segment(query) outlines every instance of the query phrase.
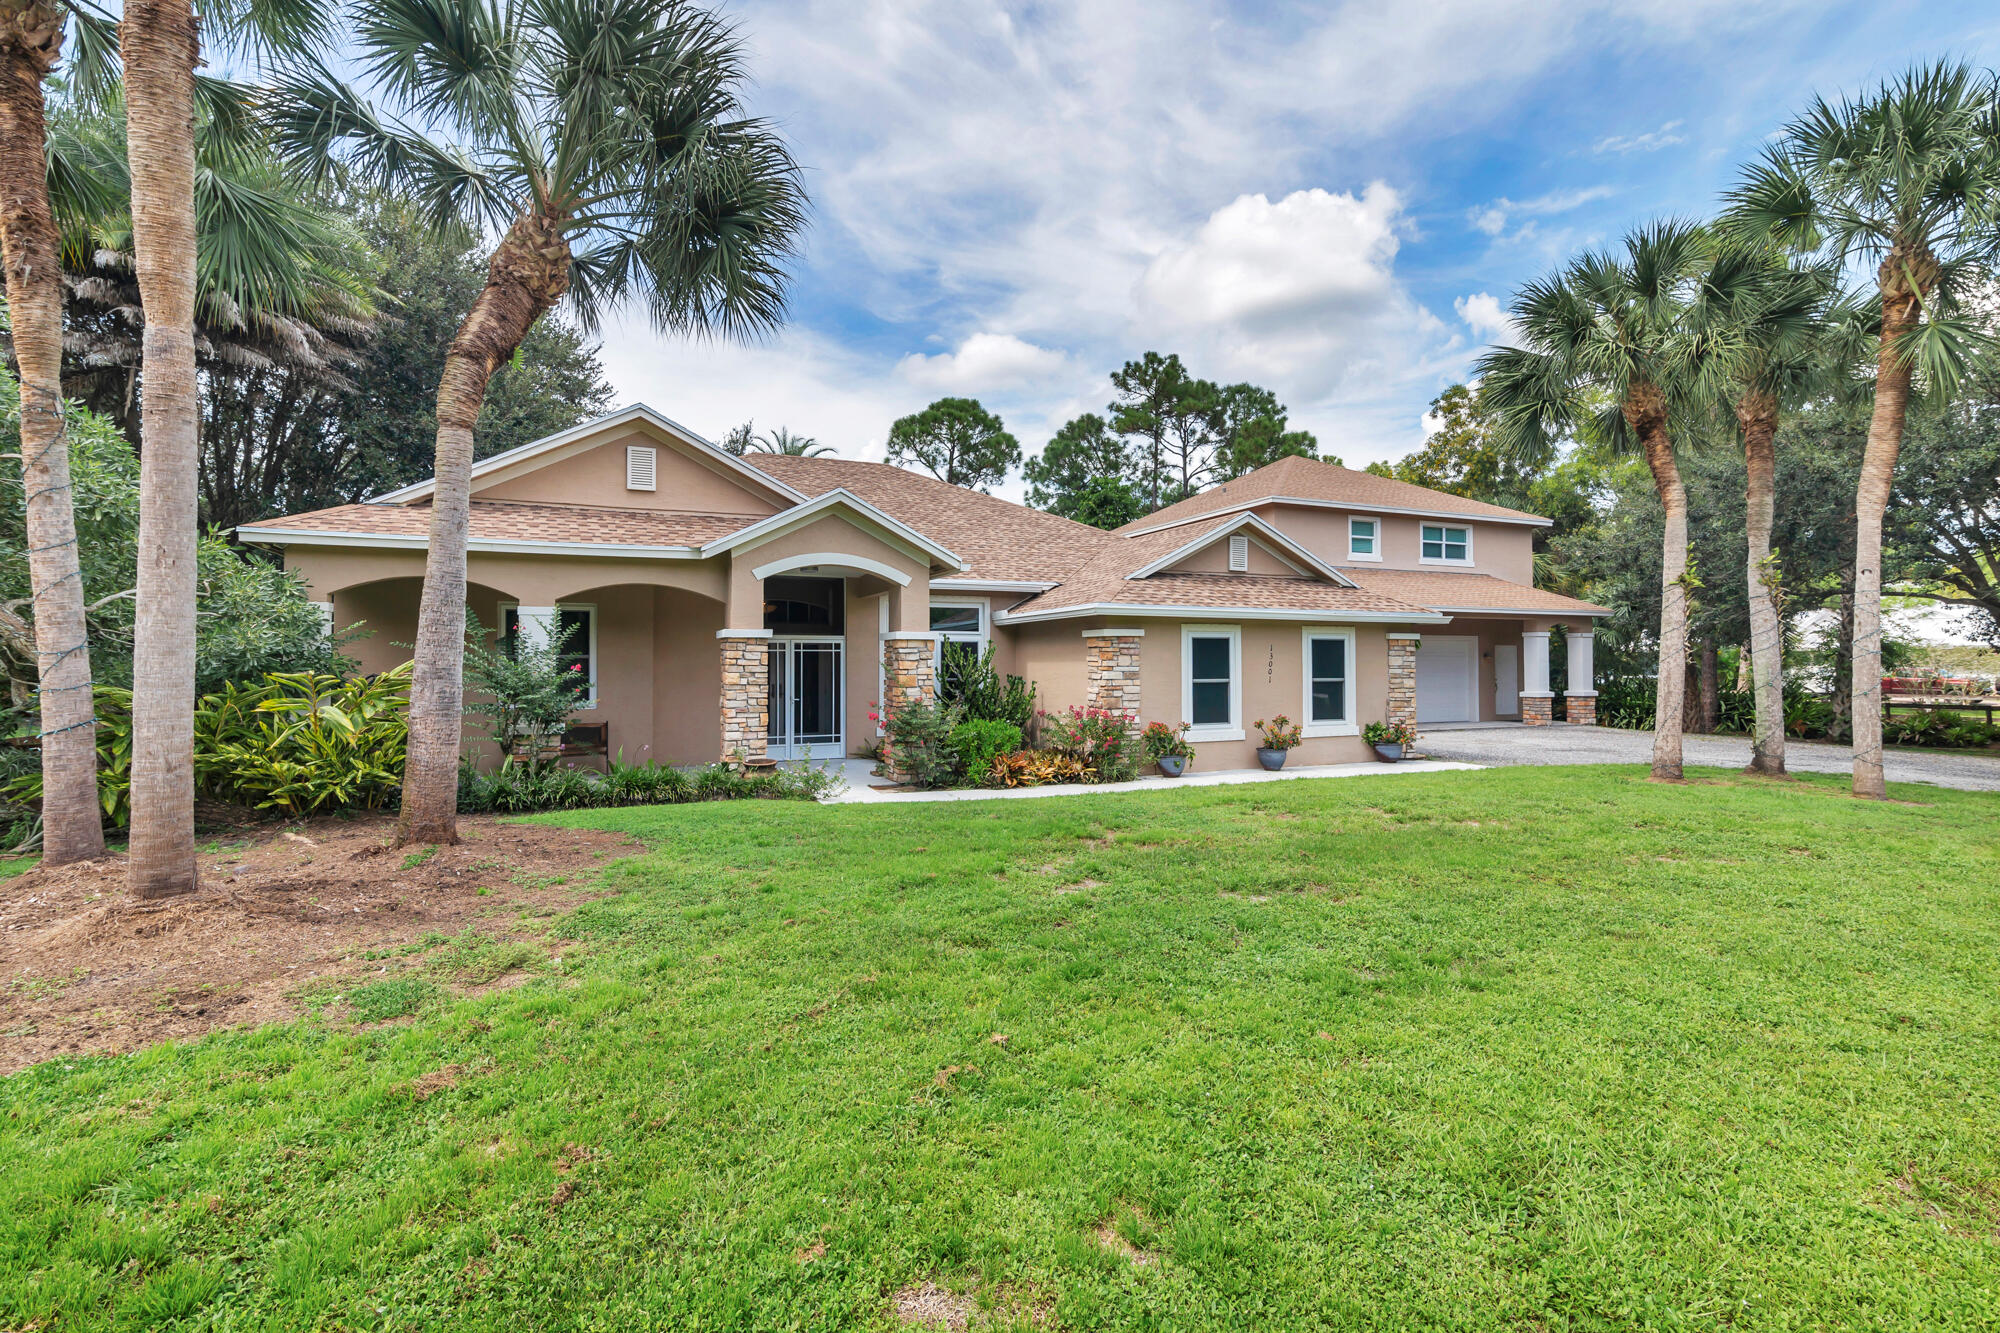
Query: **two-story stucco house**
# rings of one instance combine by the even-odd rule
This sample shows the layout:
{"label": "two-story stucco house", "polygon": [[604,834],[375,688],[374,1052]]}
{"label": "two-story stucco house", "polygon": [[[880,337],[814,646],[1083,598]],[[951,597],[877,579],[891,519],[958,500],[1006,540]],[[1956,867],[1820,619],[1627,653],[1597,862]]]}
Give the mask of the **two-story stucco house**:
{"label": "two-story stucco house", "polygon": [[[1303,764],[1366,759],[1358,731],[1368,721],[1550,720],[1549,629],[1567,625],[1570,721],[1591,719],[1592,625],[1606,610],[1533,586],[1532,515],[1313,461],[1288,458],[1109,533],[882,463],[753,454],[738,459],[642,405],[483,461],[473,471],[468,600],[485,624],[536,633],[564,623],[593,683],[585,720],[608,724],[610,747],[628,758],[692,764],[738,753],[782,758],[855,753],[875,742],[874,707],[929,693],[944,641],[995,645],[998,667],[1035,682],[1043,708],[1083,705],[1128,709],[1142,721],[1188,722],[1204,768],[1252,766],[1256,719],[1283,713],[1304,724]],[[360,503],[242,526],[242,540],[279,546],[337,628],[365,621],[372,634],[354,647],[369,671],[401,661],[414,638],[433,484],[424,482]]]}

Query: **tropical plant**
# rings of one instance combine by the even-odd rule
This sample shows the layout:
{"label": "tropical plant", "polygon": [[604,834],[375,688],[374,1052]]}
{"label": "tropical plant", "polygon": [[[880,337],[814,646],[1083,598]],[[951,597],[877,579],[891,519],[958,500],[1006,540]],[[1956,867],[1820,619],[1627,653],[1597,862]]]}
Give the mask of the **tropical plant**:
{"label": "tropical plant", "polygon": [[[415,661],[410,752],[399,840],[433,843],[455,840],[467,543],[474,430],[488,382],[542,315],[563,300],[587,329],[619,301],[641,299],[657,326],[675,332],[740,334],[773,328],[783,316],[786,261],[804,221],[804,200],[793,159],[768,125],[744,115],[742,43],[718,14],[669,0],[379,0],[366,9],[355,35],[359,58],[385,99],[407,117],[382,113],[323,69],[281,79],[273,109],[281,145],[318,180],[346,179],[408,194],[439,229],[489,224],[504,235],[489,261],[487,282],[453,341],[439,386],[436,481]],[[428,139],[411,121],[442,135]]]}
{"label": "tropical plant", "polygon": [[[1674,421],[1718,397],[1715,360],[1705,356],[1689,317],[1689,300],[1708,247],[1700,227],[1670,220],[1627,235],[1621,256],[1596,250],[1579,257],[1560,274],[1531,283],[1509,307],[1523,345],[1492,350],[1477,363],[1484,400],[1497,417],[1496,444],[1506,454],[1528,465],[1546,463],[1558,435],[1590,420],[1615,442],[1636,444],[1647,462],[1664,512],[1657,692],[1652,769],[1655,780],[1681,780],[1689,585],[1687,493],[1677,464]],[[1613,404],[1606,414],[1591,411],[1601,396]]]}
{"label": "tropical plant", "polygon": [[937,400],[921,411],[898,419],[889,427],[887,461],[897,464],[913,463],[948,483],[982,491],[1003,480],[1022,459],[1018,441],[1005,428],[1001,418],[983,408],[977,400],[948,397]]}
{"label": "tropical plant", "polygon": [[560,735],[570,714],[581,705],[590,688],[582,663],[569,645],[578,627],[551,624],[543,632],[496,636],[468,606],[465,654],[467,681],[472,690],[465,711],[484,719],[499,756],[508,757],[523,751],[524,765],[531,769],[541,766],[550,739]]}
{"label": "tropical plant", "polygon": [[1141,733],[1141,743],[1148,759],[1156,763],[1163,759],[1176,758],[1191,761],[1195,755],[1193,745],[1186,738],[1192,724],[1184,722],[1172,727],[1162,721],[1148,723]]}
{"label": "tropical plant", "polygon": [[1128,714],[1110,710],[1072,706],[1062,711],[1037,713],[1043,748],[1058,754],[1069,757],[1095,772],[1103,782],[1129,781],[1136,773],[1133,751],[1132,717]]}
{"label": "tropical plant", "polygon": [[996,755],[990,760],[986,776],[987,785],[1006,788],[1015,788],[1067,783],[1092,783],[1109,780],[1094,764],[1074,754],[1045,749],[1020,751]]}
{"label": "tropical plant", "polygon": [[808,766],[781,768],[768,773],[745,773],[724,762],[688,771],[652,763],[632,764],[613,762],[605,774],[558,766],[535,768],[506,759],[493,773],[481,773],[469,762],[461,769],[459,807],[466,813],[526,813],[548,810],[601,808],[743,799],[818,800],[839,788],[838,776]]}
{"label": "tropical plant", "polygon": [[816,457],[836,454],[834,448],[820,443],[812,438],[796,434],[782,426],[766,434],[752,435],[745,445],[746,452],[757,452],[796,457]]}
{"label": "tropical plant", "polygon": [[1287,750],[1298,747],[1303,741],[1302,728],[1285,715],[1279,714],[1268,723],[1263,719],[1256,719],[1253,724],[1261,733],[1260,748]]}
{"label": "tropical plant", "polygon": [[1873,262],[1880,309],[1872,415],[1857,493],[1852,684],[1855,795],[1884,797],[1880,706],[1882,527],[1913,386],[1944,399],[1955,390],[1985,338],[1961,313],[1966,299],[2000,259],[2000,137],[1996,137],[1994,77],[1946,60],[1911,70],[1858,98],[1834,103],[1818,98],[1767,147],[1730,196],[1730,226],[1838,264]]}
{"label": "tropical plant", "polygon": [[220,796],[295,817],[341,809],[380,809],[391,802],[401,787],[406,732],[410,663],[371,677],[341,677],[309,672],[270,674],[261,687],[204,698],[202,710],[211,713],[211,726],[228,738],[208,739],[197,724],[199,766],[207,770],[206,784]]}
{"label": "tropical plant", "polygon": [[936,693],[941,703],[957,707],[965,718],[1005,721],[1026,734],[1035,716],[1036,687],[1018,675],[1001,675],[995,664],[997,646],[990,643],[981,652],[962,642],[945,641],[939,665]]}

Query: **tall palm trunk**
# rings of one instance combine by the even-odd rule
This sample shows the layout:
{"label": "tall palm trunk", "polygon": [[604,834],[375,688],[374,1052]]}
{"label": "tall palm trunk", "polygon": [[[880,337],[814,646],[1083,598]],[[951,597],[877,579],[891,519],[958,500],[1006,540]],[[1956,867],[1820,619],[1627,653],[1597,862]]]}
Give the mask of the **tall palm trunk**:
{"label": "tall palm trunk", "polygon": [[127,0],[120,32],[124,65],[135,265],[143,310],[140,499],[133,688],[132,816],[127,890],[137,899],[188,893],[195,888],[192,739],[195,675],[198,435],[198,388],[193,331],[196,289],[193,74],[199,54],[197,24],[188,0]]}
{"label": "tall palm trunk", "polygon": [[1744,443],[1746,466],[1747,591],[1750,634],[1749,654],[1754,707],[1753,752],[1748,771],[1776,777],[1786,776],[1781,623],[1779,601],[1780,574],[1771,552],[1775,494],[1775,435],[1778,411],[1776,399],[1766,392],[1746,393],[1735,406]]}
{"label": "tall palm trunk", "polygon": [[1912,375],[1902,340],[1916,325],[1921,299],[1935,284],[1936,264],[1929,254],[1908,255],[1899,244],[1883,261],[1877,277],[1882,297],[1882,327],[1872,413],[1857,488],[1852,671],[1853,795],[1880,799],[1887,794],[1882,762],[1881,627],[1882,526],[1905,422]]}
{"label": "tall palm trunk", "polygon": [[466,571],[474,430],[490,376],[512,355],[531,327],[567,292],[571,254],[561,219],[532,213],[518,218],[489,261],[489,278],[449,348],[437,397],[436,468],[428,551],[415,650],[408,739],[398,843],[456,843],[457,778],[461,743]]}
{"label": "tall palm trunk", "polygon": [[1688,607],[1687,570],[1688,540],[1687,496],[1668,429],[1665,398],[1655,386],[1640,384],[1630,390],[1624,410],[1628,423],[1640,440],[1665,516],[1662,555],[1662,619],[1660,628],[1655,729],[1651,776],[1659,781],[1680,781],[1683,777],[1683,710],[1686,696]]}
{"label": "tall palm trunk", "polygon": [[100,856],[105,849],[97,792],[93,694],[60,381],[63,289],[46,175],[44,81],[59,57],[64,15],[42,0],[0,0],[0,252],[20,380],[20,431],[42,736],[44,863],[53,865]]}

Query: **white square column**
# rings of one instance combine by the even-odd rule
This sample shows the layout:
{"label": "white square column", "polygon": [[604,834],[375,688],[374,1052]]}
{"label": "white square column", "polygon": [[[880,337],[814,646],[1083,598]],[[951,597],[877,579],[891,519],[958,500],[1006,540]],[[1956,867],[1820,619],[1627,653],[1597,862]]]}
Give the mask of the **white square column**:
{"label": "white square column", "polygon": [[1524,630],[1522,637],[1522,683],[1520,711],[1523,724],[1534,726],[1548,725],[1552,719],[1553,695],[1550,684],[1549,630]]}

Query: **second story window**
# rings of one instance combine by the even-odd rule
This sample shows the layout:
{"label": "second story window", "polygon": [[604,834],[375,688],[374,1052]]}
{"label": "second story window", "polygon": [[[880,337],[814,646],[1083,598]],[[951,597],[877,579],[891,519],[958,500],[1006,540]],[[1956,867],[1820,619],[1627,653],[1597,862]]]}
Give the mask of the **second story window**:
{"label": "second story window", "polygon": [[1470,530],[1464,527],[1424,524],[1422,528],[1421,559],[1427,562],[1454,563],[1469,563],[1471,544]]}
{"label": "second story window", "polygon": [[1349,558],[1374,561],[1380,560],[1378,519],[1351,518],[1349,522]]}

